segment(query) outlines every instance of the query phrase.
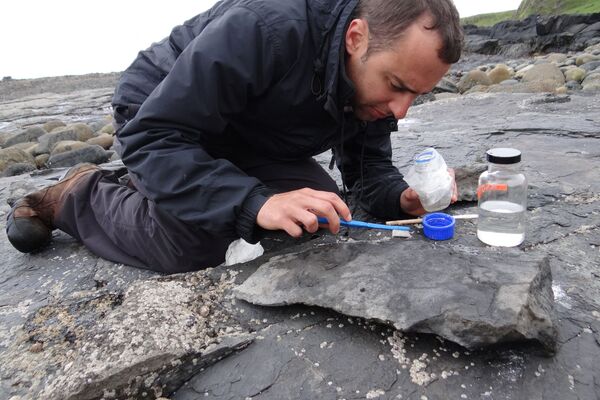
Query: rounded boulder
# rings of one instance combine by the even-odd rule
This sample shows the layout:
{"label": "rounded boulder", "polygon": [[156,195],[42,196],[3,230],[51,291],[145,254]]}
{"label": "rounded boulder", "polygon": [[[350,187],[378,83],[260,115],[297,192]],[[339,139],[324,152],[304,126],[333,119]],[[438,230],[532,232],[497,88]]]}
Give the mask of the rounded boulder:
{"label": "rounded boulder", "polygon": [[485,72],[478,70],[472,70],[463,76],[460,80],[457,86],[460,93],[464,93],[477,85],[481,85],[488,86],[492,84],[491,80]]}
{"label": "rounded boulder", "polygon": [[591,74],[590,74],[585,78],[581,84],[584,91],[595,91],[600,90],[600,72],[595,72]]}
{"label": "rounded boulder", "polygon": [[524,82],[549,81],[554,82],[557,87],[564,85],[565,81],[565,77],[559,67],[554,64],[546,63],[542,64],[535,65],[524,74],[522,80]]}
{"label": "rounded boulder", "polygon": [[511,79],[515,72],[505,64],[498,64],[490,71],[487,74],[493,84],[497,84],[501,82],[506,80]]}
{"label": "rounded boulder", "polygon": [[567,69],[564,73],[564,74],[566,81],[573,81],[582,82],[586,75],[586,70],[583,69],[578,67],[574,67]]}
{"label": "rounded boulder", "polygon": [[35,165],[34,159],[32,155],[25,151],[21,149],[15,148],[8,148],[4,149],[0,149],[0,173],[7,169],[10,165],[26,163],[30,164]]}
{"label": "rounded boulder", "polygon": [[586,53],[586,54],[579,55],[576,60],[576,65],[579,66],[593,61],[597,61],[600,60],[600,56],[595,55]]}

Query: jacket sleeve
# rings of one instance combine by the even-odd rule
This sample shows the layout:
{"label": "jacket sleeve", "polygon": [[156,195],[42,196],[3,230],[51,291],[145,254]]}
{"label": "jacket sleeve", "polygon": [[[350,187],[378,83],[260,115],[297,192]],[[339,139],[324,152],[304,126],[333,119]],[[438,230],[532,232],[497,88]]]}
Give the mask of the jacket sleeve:
{"label": "jacket sleeve", "polygon": [[337,164],[345,179],[346,184],[350,188],[361,207],[374,216],[383,219],[398,219],[406,216],[400,208],[400,197],[403,191],[408,188],[408,184],[403,180],[403,176],[392,163],[392,150],[390,138],[390,125],[397,122],[391,118],[366,124],[366,128],[363,129],[345,143],[343,150],[338,146],[335,150]]}
{"label": "jacket sleeve", "polygon": [[204,146],[206,138],[222,134],[228,123],[228,116],[244,110],[248,102],[265,92],[273,80],[277,78],[277,57],[278,39],[251,10],[240,7],[232,9],[212,21],[183,51],[168,74],[144,102],[136,116],[123,128],[118,137],[122,147],[122,158],[142,193],[161,208],[183,221],[200,226],[206,230],[220,235],[239,236],[250,242],[256,242],[259,229],[255,223],[258,212],[272,192],[256,178],[248,176],[226,159],[213,159]]}

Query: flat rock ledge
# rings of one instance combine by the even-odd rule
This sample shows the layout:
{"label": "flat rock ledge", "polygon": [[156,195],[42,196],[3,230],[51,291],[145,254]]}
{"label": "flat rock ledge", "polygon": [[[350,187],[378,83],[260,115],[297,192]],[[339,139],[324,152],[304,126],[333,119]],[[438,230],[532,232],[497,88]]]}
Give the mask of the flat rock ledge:
{"label": "flat rock ledge", "polygon": [[258,305],[275,306],[295,304],[303,304],[330,308],[346,315],[380,321],[392,325],[399,330],[437,334],[471,349],[507,341],[536,339],[549,351],[555,348],[556,332],[552,321],[553,309],[552,275],[547,259],[539,256],[508,251],[496,252],[470,248],[447,249],[420,241],[388,241],[379,243],[350,243],[330,245],[273,258],[264,264],[241,285],[233,289],[238,298]]}
{"label": "flat rock ledge", "polygon": [[14,391],[22,396],[11,397],[15,399],[35,398],[53,400],[67,400],[157,398],[171,393],[196,374],[230,354],[244,348],[252,342],[252,336],[241,330],[230,318],[226,311],[214,306],[222,299],[223,291],[229,288],[234,278],[226,274],[215,282],[209,276],[209,270],[192,274],[153,278],[135,283],[123,293],[76,292],[68,299],[41,308],[29,318],[19,340],[15,340],[7,350],[0,355],[1,374],[3,378],[12,377]]}

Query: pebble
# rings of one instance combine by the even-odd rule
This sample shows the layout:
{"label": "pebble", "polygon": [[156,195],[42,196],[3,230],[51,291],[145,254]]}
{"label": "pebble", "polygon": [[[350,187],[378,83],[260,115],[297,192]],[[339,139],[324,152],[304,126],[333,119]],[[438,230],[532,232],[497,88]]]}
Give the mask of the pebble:
{"label": "pebble", "polygon": [[42,351],[43,349],[43,345],[41,342],[37,342],[33,344],[32,344],[29,350],[32,353],[38,353]]}
{"label": "pebble", "polygon": [[200,309],[200,312],[199,312],[202,317],[207,317],[210,313],[210,308],[207,306],[203,305]]}

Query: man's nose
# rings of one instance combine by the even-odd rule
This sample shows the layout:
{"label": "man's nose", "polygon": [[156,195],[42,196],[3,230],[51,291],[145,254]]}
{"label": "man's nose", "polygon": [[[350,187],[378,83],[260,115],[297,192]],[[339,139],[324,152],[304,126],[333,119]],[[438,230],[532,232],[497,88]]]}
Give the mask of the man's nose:
{"label": "man's nose", "polygon": [[398,93],[392,100],[388,105],[390,110],[393,114],[396,119],[403,119],[406,115],[409,108],[412,104],[417,95],[412,93]]}

